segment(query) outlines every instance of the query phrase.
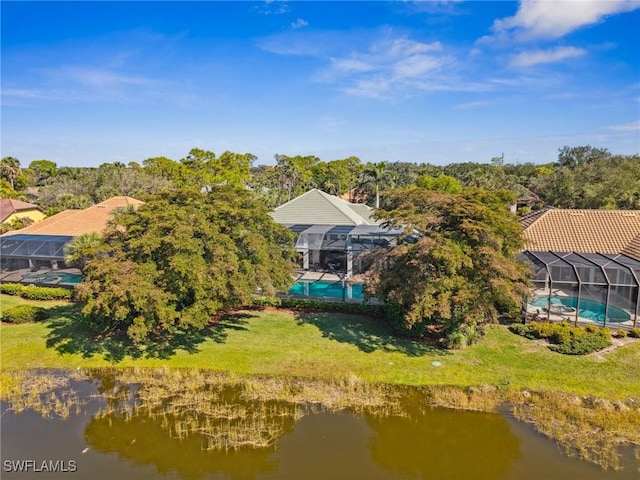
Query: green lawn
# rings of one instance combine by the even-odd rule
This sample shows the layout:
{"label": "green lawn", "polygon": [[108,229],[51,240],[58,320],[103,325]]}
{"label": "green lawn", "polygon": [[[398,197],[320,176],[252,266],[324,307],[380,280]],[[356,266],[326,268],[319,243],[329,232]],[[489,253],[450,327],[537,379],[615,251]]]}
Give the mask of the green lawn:
{"label": "green lawn", "polygon": [[[393,337],[381,321],[361,316],[330,313],[294,313],[282,311],[246,311],[224,318],[216,328],[178,338],[169,345],[154,345],[144,352],[135,351],[125,342],[118,338],[94,339],[78,323],[80,316],[77,306],[56,302],[43,304],[52,309],[52,318],[40,324],[4,325],[0,328],[2,369],[119,367],[132,366],[148,367],[156,366],[208,368],[246,374],[291,375],[322,377],[356,376],[366,381],[421,385],[452,385],[465,386],[482,384],[503,385],[540,391],[551,390],[613,398],[640,397],[640,340],[606,354],[577,357],[553,353],[544,346],[512,334],[505,327],[492,327],[478,344],[461,351],[447,352],[406,340]],[[4,309],[12,302],[27,302],[1,295],[0,303]],[[441,366],[432,366],[433,361],[441,362]]]}
{"label": "green lawn", "polygon": [[14,306],[26,304],[35,305],[47,308],[51,308],[55,307],[70,304],[66,301],[32,301],[23,299],[17,296],[12,296],[8,295],[0,294],[0,313],[5,310]]}

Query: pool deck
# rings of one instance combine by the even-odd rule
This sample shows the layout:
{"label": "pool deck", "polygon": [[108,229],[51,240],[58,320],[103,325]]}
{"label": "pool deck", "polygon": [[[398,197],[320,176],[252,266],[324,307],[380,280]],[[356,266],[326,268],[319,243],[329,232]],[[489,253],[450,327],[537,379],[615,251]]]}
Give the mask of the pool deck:
{"label": "pool deck", "polygon": [[298,270],[294,276],[295,281],[318,281],[320,280],[325,281],[338,282],[342,280],[340,276],[333,273],[326,272],[320,271],[310,271]]}
{"label": "pool deck", "polygon": [[[566,321],[576,325],[576,318],[575,309],[572,311],[556,311],[552,308],[550,312],[546,311],[546,307],[537,306],[527,302],[526,307],[526,316],[527,320],[551,321],[557,322]],[[609,329],[616,329],[621,328],[626,330],[634,328],[633,312],[625,311],[630,317],[630,320],[621,322],[608,321],[606,325]],[[577,325],[596,325],[601,327],[605,326],[602,322],[597,321],[577,315]],[[532,293],[534,299],[538,297],[549,297],[549,291],[536,290]],[[566,293],[560,290],[555,290],[550,294],[554,297],[569,297]],[[637,324],[640,325],[640,318]]]}
{"label": "pool deck", "polygon": [[[33,284],[43,286],[73,286],[77,284],[62,282],[59,278],[51,281],[44,281],[38,277],[48,275],[53,276],[61,274],[81,275],[81,271],[76,268],[55,269],[43,268],[33,271],[30,269],[23,269],[3,272],[0,275],[0,282],[11,283]],[[26,275],[31,275],[32,277],[23,278]]]}

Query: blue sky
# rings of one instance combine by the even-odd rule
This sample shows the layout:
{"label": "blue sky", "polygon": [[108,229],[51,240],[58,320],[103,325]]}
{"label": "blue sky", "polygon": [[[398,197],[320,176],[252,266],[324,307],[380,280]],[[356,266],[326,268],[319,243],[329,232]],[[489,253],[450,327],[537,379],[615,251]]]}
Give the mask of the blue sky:
{"label": "blue sky", "polygon": [[258,164],[274,164],[273,154],[315,155],[326,161],[357,155],[363,162],[404,161],[441,165],[466,161],[485,162],[504,153],[505,163],[555,161],[559,147],[591,144],[625,155],[640,152],[640,4],[637,0],[547,1],[297,2],[1,2],[2,156],[16,156],[24,166],[36,159],[48,159],[67,166],[96,166],[105,162],[141,162],[148,157],[163,156],[179,160],[194,146],[220,153],[227,150],[258,155]]}

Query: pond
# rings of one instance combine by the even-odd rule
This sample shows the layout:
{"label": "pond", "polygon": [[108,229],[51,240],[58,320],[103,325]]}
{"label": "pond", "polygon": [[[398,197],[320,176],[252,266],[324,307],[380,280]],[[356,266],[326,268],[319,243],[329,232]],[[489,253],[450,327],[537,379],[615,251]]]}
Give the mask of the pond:
{"label": "pond", "polygon": [[[21,401],[2,401],[2,478],[181,479],[558,479],[606,480],[637,478],[637,462],[629,451],[623,460],[624,471],[603,470],[591,464],[562,455],[555,442],[536,433],[530,426],[517,421],[506,414],[469,412],[429,407],[417,389],[386,390],[384,394],[396,400],[395,408],[387,409],[375,405],[379,392],[346,385],[361,403],[346,409],[334,390],[328,407],[317,401],[304,404],[265,397],[282,387],[292,396],[305,387],[270,379],[241,388],[206,378],[183,377],[169,393],[157,375],[145,385],[135,382],[128,383],[103,372],[83,374],[73,374],[71,380],[47,379],[37,402],[33,391],[26,392]],[[201,388],[184,395],[194,383],[207,384],[210,395],[203,397]],[[319,389],[317,384],[308,393]]]}

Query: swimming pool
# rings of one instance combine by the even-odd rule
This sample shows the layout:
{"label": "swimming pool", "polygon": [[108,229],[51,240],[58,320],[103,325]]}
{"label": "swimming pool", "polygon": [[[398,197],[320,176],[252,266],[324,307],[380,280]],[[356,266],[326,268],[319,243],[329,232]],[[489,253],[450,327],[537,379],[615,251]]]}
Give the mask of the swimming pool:
{"label": "swimming pool", "polygon": [[[341,282],[336,282],[319,280],[317,281],[299,281],[295,283],[288,293],[291,295],[304,296],[337,298],[343,299],[343,288]],[[364,300],[364,284],[345,284],[344,298],[349,299]]]}
{"label": "swimming pool", "polygon": [[[606,309],[606,305],[602,303],[586,299],[580,299],[579,316],[598,322],[603,323]],[[623,322],[631,319],[630,315],[626,312],[610,305],[609,308],[607,322]],[[576,309],[578,301],[577,297],[551,297],[551,305],[560,305]],[[540,307],[547,307],[550,298],[543,296],[534,299],[529,305]],[[572,314],[565,312],[570,318]]]}
{"label": "swimming pool", "polygon": [[82,275],[64,272],[45,272],[43,273],[30,273],[22,276],[23,280],[35,283],[53,283],[59,281],[59,283],[68,284],[77,284],[82,282]]}

